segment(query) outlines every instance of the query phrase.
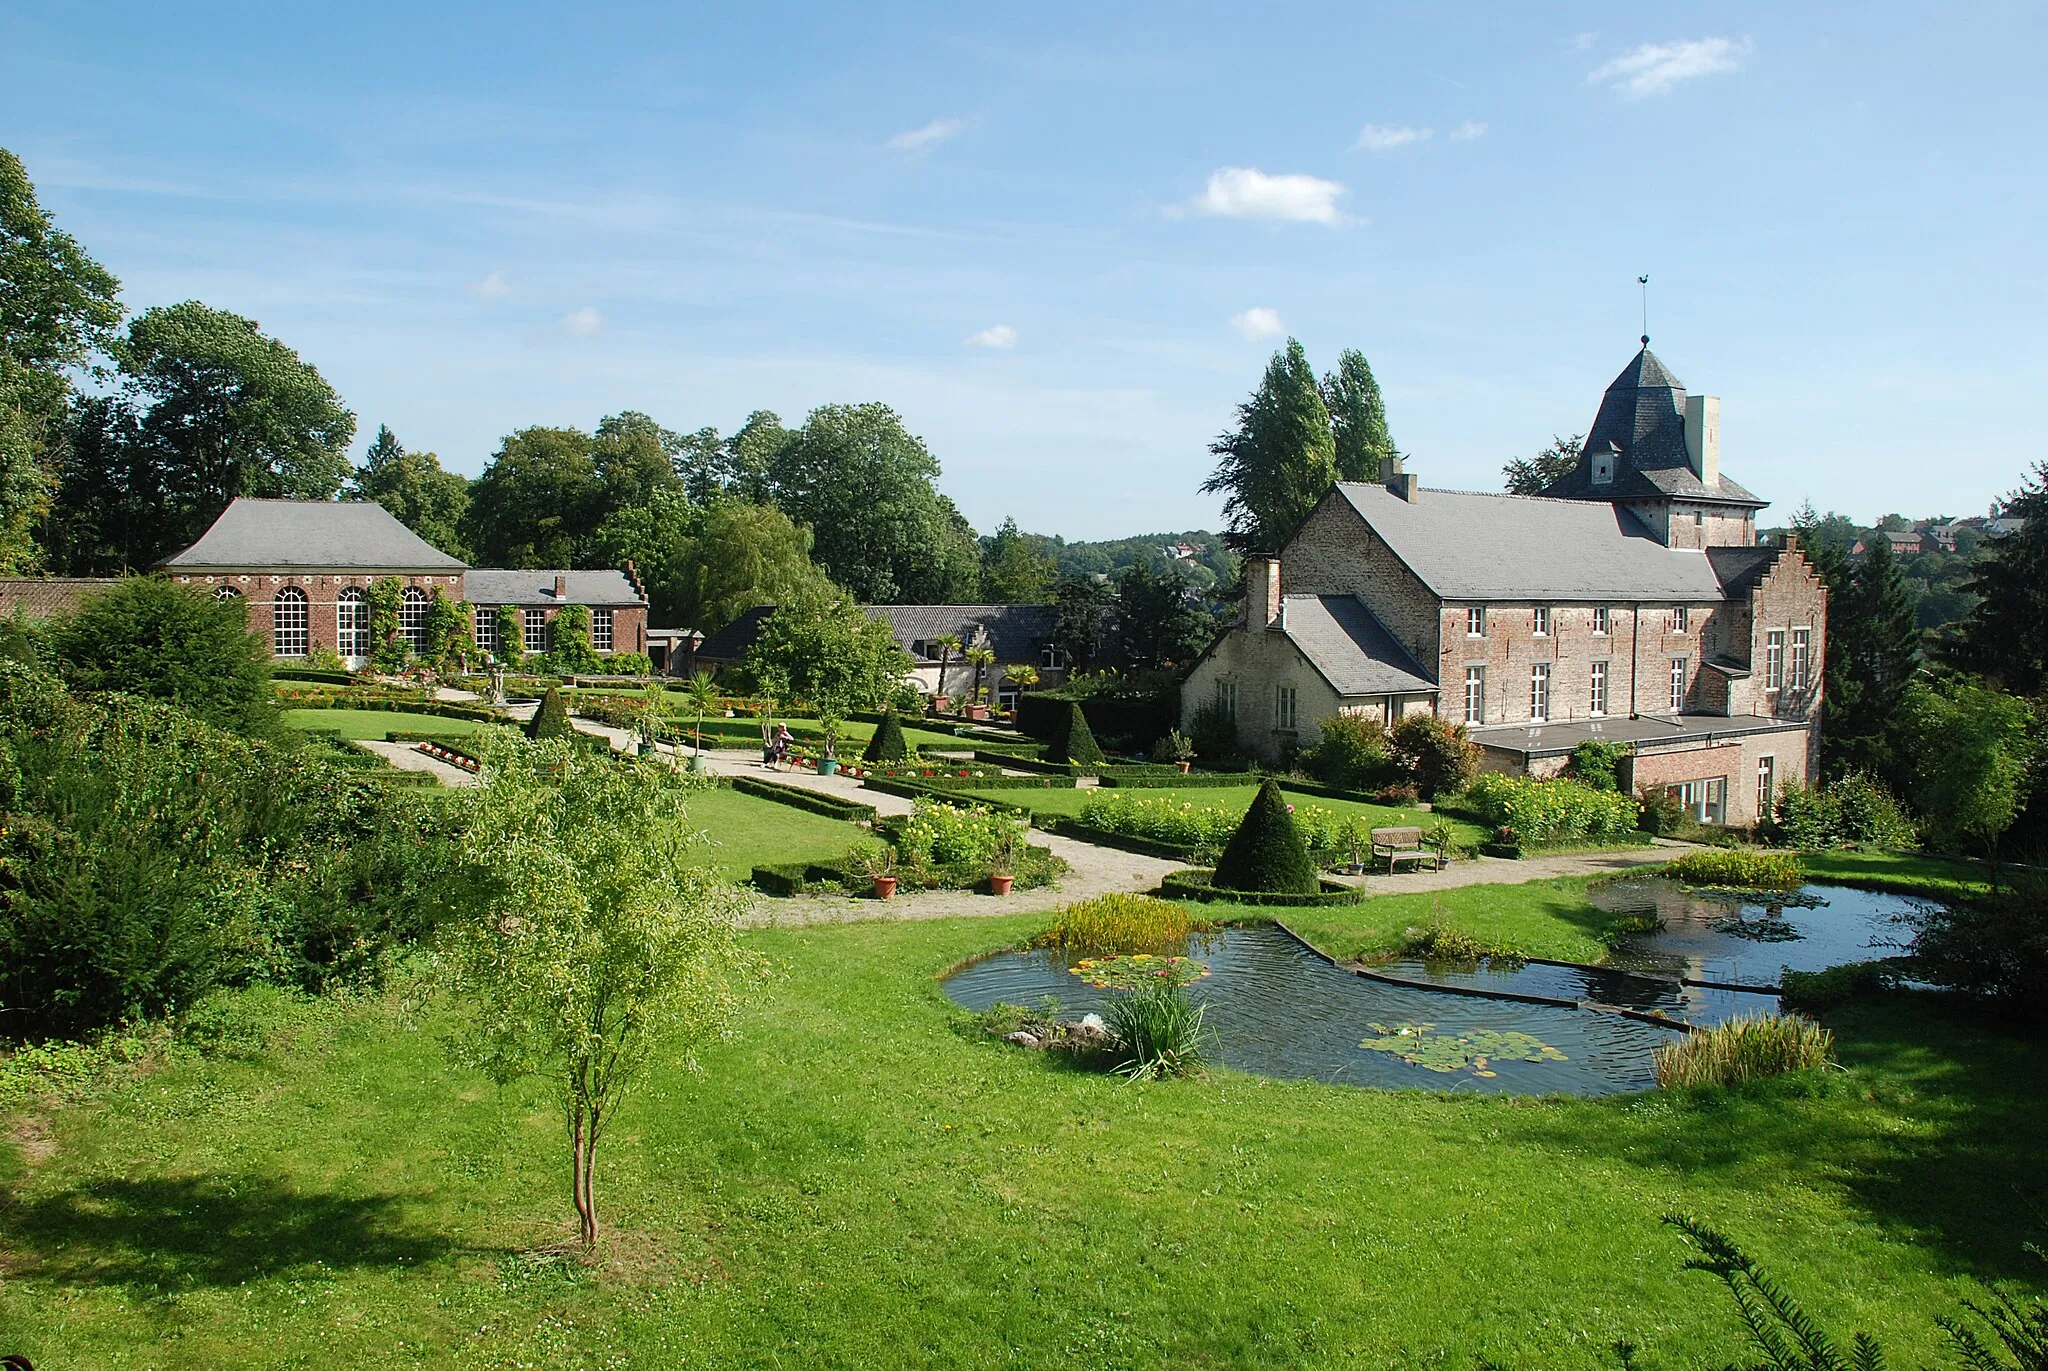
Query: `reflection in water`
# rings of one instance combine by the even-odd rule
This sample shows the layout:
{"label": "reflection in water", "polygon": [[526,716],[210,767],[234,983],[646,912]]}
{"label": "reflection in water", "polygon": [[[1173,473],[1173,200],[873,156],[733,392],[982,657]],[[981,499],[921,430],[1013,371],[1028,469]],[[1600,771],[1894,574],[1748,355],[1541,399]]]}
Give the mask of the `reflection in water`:
{"label": "reflection in water", "polygon": [[1667,972],[1697,979],[1775,987],[1782,970],[1811,971],[1898,954],[1907,938],[1900,920],[1916,903],[1904,897],[1835,886],[1811,885],[1781,899],[1709,895],[1659,878],[1630,878],[1594,888],[1591,902],[1607,911],[1649,914],[1661,924],[1660,931],[1625,937],[1607,960],[1614,966]]}
{"label": "reflection in water", "polygon": [[[1672,1039],[1674,1031],[1609,1014],[1478,998],[1384,984],[1331,966],[1275,927],[1254,926],[1224,930],[1200,954],[1213,970],[1188,993],[1207,1006],[1207,1023],[1215,1033],[1213,1060],[1256,1074],[1384,1087],[1512,1093],[1602,1094],[1653,1087],[1652,1049]],[[945,980],[946,994],[968,1009],[982,1010],[999,1001],[1028,1006],[1051,994],[1072,1014],[1101,1009],[1113,993],[1092,988],[1068,971],[1069,957],[1054,949],[998,954],[968,967]],[[1359,1045],[1382,1027],[1427,1024],[1438,1037],[1496,1041],[1483,1035],[1527,1034],[1564,1058],[1488,1059],[1487,1072],[1435,1070]]]}

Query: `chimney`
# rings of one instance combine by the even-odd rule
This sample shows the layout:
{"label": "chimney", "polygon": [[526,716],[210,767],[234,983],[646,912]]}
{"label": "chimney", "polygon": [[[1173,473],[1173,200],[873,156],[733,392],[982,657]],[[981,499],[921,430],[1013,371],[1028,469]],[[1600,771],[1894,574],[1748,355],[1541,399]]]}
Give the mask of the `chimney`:
{"label": "chimney", "polygon": [[1246,598],[1246,621],[1248,626],[1273,627],[1280,621],[1282,604],[1280,563],[1277,557],[1250,557],[1245,562]]}
{"label": "chimney", "polygon": [[566,573],[557,573],[554,582],[554,598],[558,601],[565,601],[568,593]]}
{"label": "chimney", "polygon": [[1686,401],[1685,428],[1687,452],[1692,471],[1709,490],[1717,487],[1720,479],[1720,398],[1715,396],[1689,395]]}
{"label": "chimney", "polygon": [[1419,495],[1419,480],[1415,475],[1405,473],[1401,456],[1397,453],[1383,459],[1381,465],[1381,476],[1386,489],[1406,502],[1413,504]]}

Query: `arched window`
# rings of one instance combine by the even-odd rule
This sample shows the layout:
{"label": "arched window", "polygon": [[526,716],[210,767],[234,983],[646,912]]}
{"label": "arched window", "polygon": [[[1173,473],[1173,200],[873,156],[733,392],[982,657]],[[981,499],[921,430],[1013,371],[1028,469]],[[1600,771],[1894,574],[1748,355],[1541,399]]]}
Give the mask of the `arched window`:
{"label": "arched window", "polygon": [[398,624],[401,635],[414,653],[423,654],[427,646],[427,619],[429,598],[426,592],[415,586],[408,586],[403,591],[398,613]]}
{"label": "arched window", "polygon": [[369,657],[371,651],[369,613],[363,591],[355,586],[341,590],[337,605],[337,650],[343,657],[360,659]]}
{"label": "arched window", "polygon": [[308,608],[305,593],[295,586],[287,586],[278,591],[273,602],[273,653],[280,658],[305,658],[308,654]]}
{"label": "arched window", "polygon": [[240,592],[231,586],[221,585],[214,590],[214,599],[223,602],[237,600],[241,598]]}

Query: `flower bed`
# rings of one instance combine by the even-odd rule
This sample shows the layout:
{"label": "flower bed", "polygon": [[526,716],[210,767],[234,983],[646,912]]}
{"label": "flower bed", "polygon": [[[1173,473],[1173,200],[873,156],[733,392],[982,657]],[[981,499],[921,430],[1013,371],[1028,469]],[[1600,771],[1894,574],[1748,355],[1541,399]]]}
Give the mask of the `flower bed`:
{"label": "flower bed", "polygon": [[1621,840],[1635,831],[1641,809],[1632,797],[1617,792],[1599,791],[1569,779],[1537,780],[1486,771],[1475,778],[1466,791],[1467,801],[1485,824],[1508,832],[1498,838],[1503,845],[1544,846]]}
{"label": "flower bed", "polygon": [[481,771],[481,764],[476,758],[438,741],[423,741],[416,744],[413,750],[472,774]]}

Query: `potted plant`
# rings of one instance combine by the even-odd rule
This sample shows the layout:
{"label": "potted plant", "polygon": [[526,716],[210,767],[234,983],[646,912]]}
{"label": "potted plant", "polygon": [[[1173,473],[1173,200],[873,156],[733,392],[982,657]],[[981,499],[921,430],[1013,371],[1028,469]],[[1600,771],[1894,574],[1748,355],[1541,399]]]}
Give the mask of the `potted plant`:
{"label": "potted plant", "polygon": [[990,894],[1001,897],[1010,895],[1014,882],[1014,872],[1020,839],[1013,827],[1007,831],[996,842],[991,850]]}
{"label": "potted plant", "polygon": [[815,765],[820,776],[832,776],[837,770],[836,748],[839,732],[845,720],[833,706],[820,704],[818,715],[818,721],[823,737],[822,751]]}
{"label": "potted plant", "polygon": [[637,754],[644,757],[654,755],[661,722],[662,688],[657,684],[650,684],[642,693],[639,712],[636,722]]}
{"label": "potted plant", "polygon": [[1190,772],[1195,750],[1189,736],[1176,729],[1170,731],[1157,746],[1159,759],[1177,764],[1179,771],[1184,775]]}
{"label": "potted plant", "polygon": [[694,750],[687,767],[692,774],[708,773],[708,760],[703,756],[702,725],[704,718],[717,704],[718,694],[714,679],[709,672],[699,671],[692,676],[686,688],[686,700],[694,716]]}
{"label": "potted plant", "polygon": [[858,844],[849,855],[849,865],[856,871],[871,879],[874,898],[882,900],[892,899],[897,890],[899,879],[895,872],[895,855],[892,848],[878,842]]}

